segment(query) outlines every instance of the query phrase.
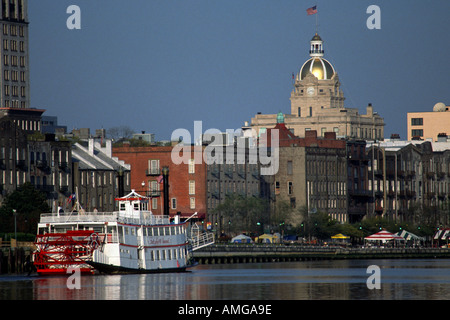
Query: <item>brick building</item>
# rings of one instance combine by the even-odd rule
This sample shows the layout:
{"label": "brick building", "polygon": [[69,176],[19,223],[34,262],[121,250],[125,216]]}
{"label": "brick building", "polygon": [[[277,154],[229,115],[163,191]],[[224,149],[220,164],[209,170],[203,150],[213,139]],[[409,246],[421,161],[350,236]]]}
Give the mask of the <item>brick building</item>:
{"label": "brick building", "polygon": [[305,206],[309,212],[325,212],[338,221],[344,222],[348,221],[347,177],[346,140],[337,140],[334,132],[326,132],[323,138],[318,137],[315,130],[307,131],[304,138],[297,137],[284,125],[284,118],[282,114],[277,115],[277,125],[272,129],[268,129],[266,133],[261,136],[261,142],[269,147],[272,130],[278,130],[279,140],[279,170],[273,177],[273,201],[288,201],[293,209]]}
{"label": "brick building", "polygon": [[206,218],[207,209],[206,198],[206,164],[203,160],[201,163],[194,163],[198,151],[203,158],[203,148],[191,146],[186,147],[191,151],[190,155],[187,159],[187,163],[175,164],[172,160],[172,154],[173,146],[158,146],[132,147],[126,143],[121,147],[113,147],[113,155],[131,165],[131,189],[151,197],[151,209],[154,214],[158,215],[163,213],[164,204],[163,185],[160,181],[162,174],[162,168],[169,167],[169,212],[171,216],[181,212],[181,218],[187,218],[196,212],[198,213],[197,218],[202,220]]}

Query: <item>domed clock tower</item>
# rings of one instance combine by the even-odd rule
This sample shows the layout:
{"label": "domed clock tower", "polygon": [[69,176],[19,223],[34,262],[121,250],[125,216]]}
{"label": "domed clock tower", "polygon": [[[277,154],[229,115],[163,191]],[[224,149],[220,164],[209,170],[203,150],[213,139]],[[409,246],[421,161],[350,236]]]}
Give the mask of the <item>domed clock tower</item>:
{"label": "domed clock tower", "polygon": [[323,42],[320,36],[316,33],[310,42],[311,43],[310,52],[310,58],[305,62],[296,76],[293,90],[291,94],[291,114],[298,117],[311,117],[319,111],[324,109],[335,108],[343,108],[345,98],[340,88],[340,84],[338,76],[334,68],[330,62],[323,58],[324,53]]}
{"label": "domed clock tower", "polygon": [[[320,36],[316,33],[310,42],[309,59],[304,63],[295,77],[294,86],[290,98],[291,107],[290,114],[285,114],[284,119],[285,126],[298,137],[304,137],[306,131],[315,130],[319,137],[324,137],[326,132],[334,132],[338,138],[347,138],[371,140],[375,139],[382,140],[384,136],[384,120],[373,109],[370,102],[366,108],[366,114],[361,114],[357,108],[344,107],[345,97],[340,88],[341,84],[337,73],[332,64],[324,58],[324,50],[323,41]],[[251,126],[257,135],[269,128],[275,127],[277,120],[277,114],[263,114],[259,113],[251,120]]]}

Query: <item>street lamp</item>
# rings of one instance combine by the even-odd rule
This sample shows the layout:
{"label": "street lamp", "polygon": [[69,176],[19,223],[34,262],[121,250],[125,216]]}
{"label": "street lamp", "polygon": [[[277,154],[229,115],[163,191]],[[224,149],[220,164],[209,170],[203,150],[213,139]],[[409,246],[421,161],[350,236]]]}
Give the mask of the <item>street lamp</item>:
{"label": "street lamp", "polygon": [[15,209],[13,209],[14,221],[14,225],[15,235],[16,247],[17,245],[17,218],[16,220],[17,214],[17,210]]}

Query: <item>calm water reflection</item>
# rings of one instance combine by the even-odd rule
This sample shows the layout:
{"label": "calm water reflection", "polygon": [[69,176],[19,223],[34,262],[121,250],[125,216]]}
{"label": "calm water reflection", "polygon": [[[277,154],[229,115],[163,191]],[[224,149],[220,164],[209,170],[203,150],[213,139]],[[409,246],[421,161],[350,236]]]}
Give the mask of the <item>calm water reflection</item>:
{"label": "calm water reflection", "polygon": [[[222,300],[226,299],[243,300],[282,300],[335,299],[353,300],[364,299],[390,300],[395,299],[420,299],[435,300],[450,299],[450,260],[439,260],[366,260],[314,261],[283,263],[242,264],[222,265],[201,265],[187,273],[173,274],[94,276],[81,276],[81,290],[71,290],[66,287],[68,277],[25,277],[4,276],[0,277],[0,299],[10,299],[48,300],[52,299],[75,300],[127,300],[131,299],[164,300]],[[366,283],[369,276],[366,272],[369,265],[378,265],[381,269],[381,290],[368,290]]]}

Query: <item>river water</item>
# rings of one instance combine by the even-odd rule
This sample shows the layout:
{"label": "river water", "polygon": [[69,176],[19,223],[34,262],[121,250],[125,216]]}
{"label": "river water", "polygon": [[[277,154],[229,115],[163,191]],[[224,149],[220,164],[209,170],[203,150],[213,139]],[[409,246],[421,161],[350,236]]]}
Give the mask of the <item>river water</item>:
{"label": "river water", "polygon": [[[174,300],[358,300],[450,300],[450,259],[418,260],[414,259],[396,260],[342,260],[239,264],[213,265],[200,265],[184,273],[133,275],[105,275],[81,276],[78,282],[68,276],[39,277],[35,276],[0,276],[0,300]],[[372,265],[379,266],[379,289],[369,289],[367,283],[372,274],[367,268]],[[79,284],[79,289],[73,288],[75,284]]]}

